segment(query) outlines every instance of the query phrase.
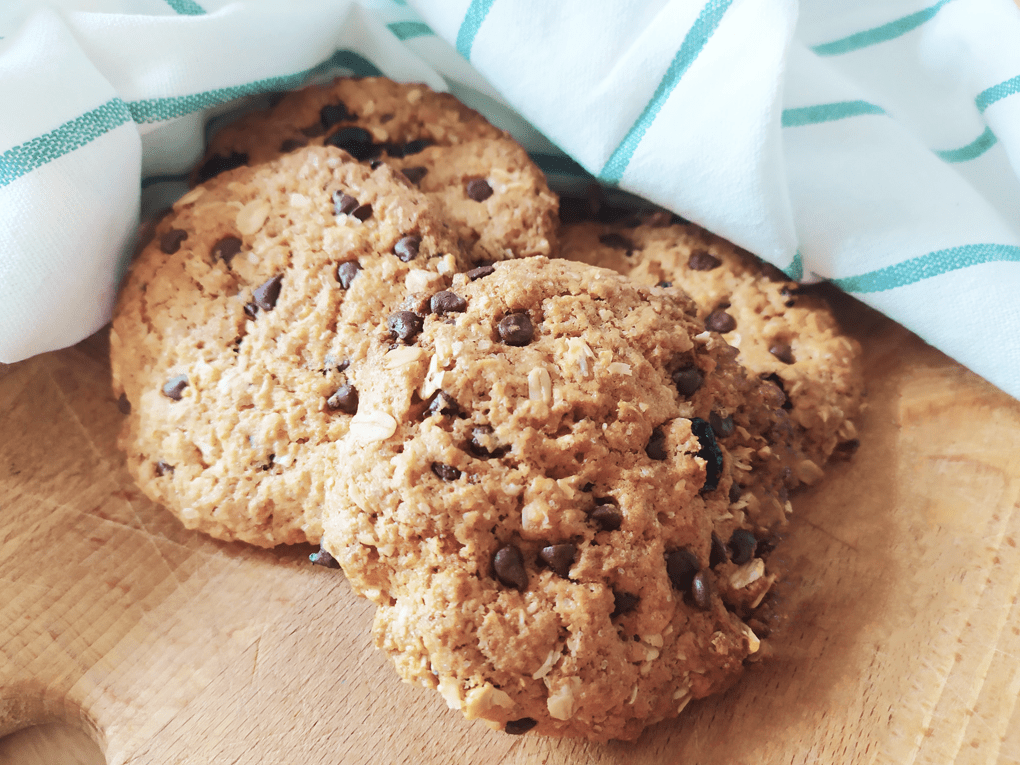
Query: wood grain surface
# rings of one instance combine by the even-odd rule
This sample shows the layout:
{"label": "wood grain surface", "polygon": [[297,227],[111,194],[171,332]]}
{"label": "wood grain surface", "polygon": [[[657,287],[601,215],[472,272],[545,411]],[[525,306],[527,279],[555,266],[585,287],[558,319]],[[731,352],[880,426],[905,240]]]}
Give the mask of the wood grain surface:
{"label": "wood grain surface", "polygon": [[121,417],[110,390],[104,333],[67,350],[0,368],[0,735],[40,722],[67,721],[96,739],[110,764],[131,763],[534,763],[969,763],[1020,762],[1020,730],[1016,702],[1020,686],[1020,405],[893,323],[843,296],[830,293],[847,328],[864,343],[869,389],[867,410],[858,423],[863,446],[851,462],[832,465],[824,482],[794,498],[795,515],[775,555],[788,569],[781,591],[789,623],[769,643],[768,659],[751,666],[743,683],[720,698],[690,704],[681,719],[652,727],[634,744],[602,744],[499,734],[448,709],[438,694],[400,683],[370,639],[371,605],[352,596],[341,574],[307,564],[307,546],[264,551],[215,541],[182,529],[174,518],[139,495],[114,444]]}

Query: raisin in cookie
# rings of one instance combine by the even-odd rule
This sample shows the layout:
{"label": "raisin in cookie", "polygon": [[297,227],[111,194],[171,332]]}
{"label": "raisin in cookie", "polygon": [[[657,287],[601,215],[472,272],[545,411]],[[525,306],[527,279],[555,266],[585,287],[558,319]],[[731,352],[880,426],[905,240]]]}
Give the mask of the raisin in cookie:
{"label": "raisin in cookie", "polygon": [[[119,300],[110,337],[114,387],[132,406],[120,440],[131,472],[144,493],[172,510],[187,526],[226,540],[240,539],[261,546],[319,540],[325,449],[344,437],[358,412],[358,393],[349,376],[377,350],[382,353],[414,321],[422,300],[449,283],[453,273],[467,266],[453,233],[436,216],[433,203],[389,167],[371,170],[334,147],[308,148],[255,167],[229,170],[185,195],[158,225],[155,236],[133,264]],[[394,314],[402,317],[395,326],[387,320]]]}
{"label": "raisin in cookie", "polygon": [[514,140],[448,94],[437,93],[420,84],[400,84],[384,78],[341,78],[327,85],[312,86],[286,94],[271,110],[251,113],[216,133],[193,178],[202,181],[229,167],[256,164],[306,145],[335,145],[363,161],[387,161],[434,198],[476,262],[537,255],[551,255],[556,244],[557,197],[549,190],[543,174]]}
{"label": "raisin in cookie", "polygon": [[[775,581],[758,552],[758,536],[731,500],[738,460],[728,445],[737,429],[763,431],[761,420],[773,419],[771,384],[746,379],[717,335],[703,331],[691,302],[679,292],[637,286],[611,271],[561,260],[535,258],[503,262],[455,276],[452,287],[430,297],[430,312],[416,336],[354,373],[363,398],[348,439],[338,447],[324,514],[323,549],[339,561],[355,591],[376,601],[375,642],[390,654],[401,677],[439,690],[449,705],[509,733],[527,732],[595,738],[634,738],[647,724],[676,715],[688,702],[727,687],[741,672],[742,662],[760,646],[747,621]],[[722,413],[731,420],[727,434],[714,434],[711,420]]]}
{"label": "raisin in cookie", "polygon": [[822,298],[797,293],[797,287],[781,271],[694,225],[612,225],[584,222],[563,227],[561,240],[563,257],[610,268],[642,284],[674,283],[688,293],[697,303],[699,317],[740,351],[739,362],[751,372],[774,382],[783,390],[791,420],[798,431],[804,459],[794,466],[794,473],[804,483],[812,483],[821,476],[820,468],[836,449],[846,453],[856,448],[856,432],[852,420],[860,411],[863,388],[859,344],[841,331],[831,311]]}

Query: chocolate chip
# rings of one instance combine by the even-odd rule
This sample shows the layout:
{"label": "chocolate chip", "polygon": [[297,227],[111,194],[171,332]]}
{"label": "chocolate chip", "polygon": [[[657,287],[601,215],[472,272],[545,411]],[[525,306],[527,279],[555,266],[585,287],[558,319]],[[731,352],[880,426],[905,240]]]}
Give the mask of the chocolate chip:
{"label": "chocolate chip", "polygon": [[339,122],[353,120],[354,116],[350,114],[345,104],[342,101],[335,104],[327,104],[320,109],[320,121],[323,130],[327,130]]}
{"label": "chocolate chip", "polygon": [[334,146],[347,152],[360,161],[371,158],[377,151],[377,147],[373,146],[371,134],[366,129],[359,127],[343,127],[325,139],[325,144]]}
{"label": "chocolate chip", "polygon": [[384,165],[386,163],[379,159],[374,159],[368,163],[371,170],[375,170]]}
{"label": "chocolate chip", "polygon": [[199,183],[204,182],[226,171],[249,164],[249,154],[233,152],[229,156],[215,155],[205,162],[197,171],[196,176]]}
{"label": "chocolate chip", "polygon": [[763,397],[767,406],[774,408],[781,408],[785,410],[792,410],[793,406],[792,402],[786,394],[784,381],[777,373],[772,373],[761,378],[765,384],[771,383],[771,386],[763,386]]}
{"label": "chocolate chip", "polygon": [[493,559],[493,568],[496,576],[501,583],[508,587],[513,587],[522,592],[527,586],[527,574],[524,567],[523,555],[515,545],[506,545],[497,551]]}
{"label": "chocolate chip", "polygon": [[340,264],[337,268],[336,275],[340,284],[343,289],[349,289],[353,281],[362,268],[357,261],[348,261]]}
{"label": "chocolate chip", "polygon": [[328,397],[326,402],[329,409],[342,412],[353,415],[357,413],[359,400],[357,390],[352,384],[344,384]]}
{"label": "chocolate chip", "polygon": [[168,475],[172,475],[175,471],[174,466],[162,460],[158,460],[155,466],[155,475],[158,477],[162,477]]}
{"label": "chocolate chip", "polygon": [[445,481],[456,481],[462,474],[460,470],[447,464],[437,462],[433,462],[431,466],[432,471],[436,476]]}
{"label": "chocolate chip", "polygon": [[428,172],[427,167],[418,166],[405,168],[401,171],[411,184],[418,185]]}
{"label": "chocolate chip", "polygon": [[728,495],[728,499],[731,504],[739,502],[742,494],[742,489],[740,485],[735,482],[731,484]]}
{"label": "chocolate chip", "polygon": [[494,431],[491,426],[485,425],[473,427],[472,436],[468,445],[470,451],[477,457],[483,459],[498,458],[503,456],[510,450],[510,446],[500,445],[495,445],[490,449],[486,444],[492,444]]}
{"label": "chocolate chip", "polygon": [[466,300],[453,292],[444,290],[433,295],[430,300],[430,309],[432,313],[437,314],[456,313],[463,312],[467,309],[467,304]]}
{"label": "chocolate chip", "polygon": [[320,566],[330,569],[339,569],[340,565],[332,555],[324,548],[320,541],[320,548],[318,552],[313,553],[308,556],[311,563]]}
{"label": "chocolate chip", "polygon": [[668,455],[665,435],[661,428],[658,427],[653,430],[645,449],[647,456],[651,459],[658,461],[666,460]]}
{"label": "chocolate chip", "polygon": [[729,546],[732,552],[731,560],[738,565],[742,565],[748,563],[754,556],[757,546],[757,541],[753,533],[745,529],[738,529],[733,532],[729,541]]}
{"label": "chocolate chip", "polygon": [[694,576],[691,588],[691,592],[695,605],[700,609],[704,611],[711,610],[713,586],[711,578],[707,571],[700,571]]}
{"label": "chocolate chip", "polygon": [[600,243],[614,249],[621,249],[626,251],[628,255],[635,249],[634,243],[625,237],[617,233],[610,233],[599,237]]}
{"label": "chocolate chip", "polygon": [[419,153],[434,143],[430,138],[420,138],[408,142],[403,145],[400,150],[400,155],[404,157]]}
{"label": "chocolate chip", "polygon": [[596,502],[598,506],[593,510],[590,516],[603,531],[614,531],[621,528],[623,520],[623,513],[612,498],[597,498]]}
{"label": "chocolate chip", "polygon": [[696,250],[691,255],[688,261],[688,267],[693,270],[698,271],[709,271],[721,266],[721,261],[717,258],[704,250]]}
{"label": "chocolate chip", "polygon": [[283,141],[280,146],[280,153],[289,153],[305,146],[307,142],[299,139],[289,138]]}
{"label": "chocolate chip", "polygon": [[470,281],[474,281],[494,273],[495,269],[494,265],[483,265],[470,270],[465,274]]}
{"label": "chocolate chip", "polygon": [[423,318],[414,313],[409,311],[399,311],[389,316],[387,324],[390,333],[393,337],[401,340],[406,343],[409,343],[419,334],[423,327]]}
{"label": "chocolate chip", "polygon": [[454,417],[459,417],[463,416],[462,410],[453,398],[445,392],[440,390],[434,394],[425,410],[424,417],[435,415]]}
{"label": "chocolate chip", "polygon": [[188,378],[186,374],[182,374],[171,378],[162,386],[162,393],[169,398],[175,401],[181,400],[184,390],[189,384]]}
{"label": "chocolate chip", "polygon": [[351,216],[363,222],[372,216],[373,209],[371,204],[365,204],[360,206],[351,213]]}
{"label": "chocolate chip", "polygon": [[536,720],[532,718],[527,717],[516,720],[507,722],[504,729],[507,734],[516,735],[521,735],[531,730],[538,724]]}
{"label": "chocolate chip", "polygon": [[569,543],[554,545],[543,547],[539,552],[539,558],[549,566],[556,574],[565,579],[569,578],[569,571],[574,562],[577,550],[576,545]]}
{"label": "chocolate chip", "polygon": [[699,390],[704,380],[704,376],[698,367],[693,364],[685,364],[673,372],[671,377],[680,395],[687,397],[691,396]]}
{"label": "chocolate chip", "polygon": [[836,446],[832,455],[834,459],[849,460],[858,450],[860,446],[860,440],[855,438],[841,443]]}
{"label": "chocolate chip", "polygon": [[691,430],[699,442],[700,448],[696,455],[706,461],[706,479],[701,491],[706,493],[716,489],[723,470],[724,462],[723,455],[718,445],[711,425],[703,419],[693,418],[691,422]]}
{"label": "chocolate chip", "polygon": [[695,576],[700,569],[700,564],[695,554],[689,548],[685,547],[671,551],[667,554],[666,565],[668,576],[674,589],[683,592],[689,591]]}
{"label": "chocolate chip", "polygon": [[257,317],[258,307],[255,303],[251,302],[247,302],[243,307],[243,311],[246,316],[253,320]]}
{"label": "chocolate chip", "polygon": [[705,325],[708,330],[720,333],[726,333],[736,329],[736,322],[734,318],[723,310],[715,310],[708,315],[705,320]]}
{"label": "chocolate chip", "polygon": [[502,341],[508,345],[518,347],[527,345],[532,341],[534,334],[534,329],[529,316],[525,313],[513,313],[503,318],[499,323],[497,329]]}
{"label": "chocolate chip", "polygon": [[333,192],[332,198],[334,205],[334,214],[338,215],[343,214],[352,214],[359,206],[359,201],[354,197],[342,191],[338,190]]}
{"label": "chocolate chip", "polygon": [[586,482],[581,488],[581,492],[589,493],[593,491],[595,485],[591,482]]}
{"label": "chocolate chip", "polygon": [[713,531],[711,535],[711,546],[710,551],[709,566],[713,568],[723,563],[727,562],[728,558],[726,547],[717,534]]}
{"label": "chocolate chip", "polygon": [[188,232],[183,230],[171,228],[160,237],[160,248],[163,253],[168,254],[172,254],[178,251],[183,241],[188,238]]}
{"label": "chocolate chip", "polygon": [[635,610],[640,601],[640,597],[630,593],[619,591],[613,588],[614,602],[614,609],[610,616],[611,619],[621,615]]}
{"label": "chocolate chip", "polygon": [[795,360],[792,349],[789,343],[781,342],[775,342],[770,346],[769,350],[772,355],[785,364],[793,364]]}
{"label": "chocolate chip", "polygon": [[117,405],[118,409],[122,414],[127,415],[131,413],[131,405],[125,393],[122,393],[119,397],[117,401]]}
{"label": "chocolate chip", "polygon": [[235,236],[226,236],[217,241],[211,249],[211,255],[214,262],[218,260],[223,262],[229,265],[231,259],[239,253],[242,248],[243,244],[242,240]]}
{"label": "chocolate chip", "polygon": [[283,275],[277,275],[272,277],[258,287],[253,292],[253,299],[256,305],[263,311],[271,311],[275,306],[281,292]]}
{"label": "chocolate chip", "polygon": [[413,235],[409,235],[400,239],[395,245],[392,252],[403,262],[409,262],[415,259],[418,255],[421,242],[421,238]]}
{"label": "chocolate chip", "polygon": [[722,417],[719,413],[712,411],[709,417],[709,423],[714,433],[717,437],[724,438],[733,434],[735,427],[732,416]]}
{"label": "chocolate chip", "polygon": [[467,182],[465,189],[467,196],[471,199],[477,202],[481,202],[489,198],[493,194],[493,190],[486,180],[480,178],[476,178]]}

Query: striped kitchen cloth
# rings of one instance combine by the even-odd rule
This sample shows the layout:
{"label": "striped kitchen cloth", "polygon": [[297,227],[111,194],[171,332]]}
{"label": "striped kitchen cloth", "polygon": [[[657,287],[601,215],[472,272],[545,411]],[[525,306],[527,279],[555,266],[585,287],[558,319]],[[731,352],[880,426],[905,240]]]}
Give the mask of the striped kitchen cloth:
{"label": "striped kitchen cloth", "polygon": [[828,279],[896,319],[1015,397],[1020,397],[1020,312],[1014,299],[1020,280],[1020,14],[1011,0],[663,0],[652,2],[605,0],[413,0],[332,0],[228,3],[204,0],[64,0],[61,4],[24,1],[0,10],[0,96],[8,107],[0,126],[0,361],[11,361],[74,342],[103,325],[128,251],[139,205],[155,210],[181,191],[180,179],[201,152],[203,135],[239,97],[288,88],[341,72],[384,75],[450,90],[520,139],[554,180],[584,183],[587,178],[646,197],[764,257],[797,278]]}

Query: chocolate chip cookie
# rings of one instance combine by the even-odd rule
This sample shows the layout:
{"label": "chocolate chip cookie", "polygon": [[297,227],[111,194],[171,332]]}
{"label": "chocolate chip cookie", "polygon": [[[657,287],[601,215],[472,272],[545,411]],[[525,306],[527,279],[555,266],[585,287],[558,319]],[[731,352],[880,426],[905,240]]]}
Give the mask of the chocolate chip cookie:
{"label": "chocolate chip cookie", "polygon": [[361,400],[329,479],[322,546],[342,566],[355,591],[378,603],[374,634],[404,679],[438,689],[449,705],[512,735],[528,732],[606,739],[635,737],[646,725],[678,714],[688,702],[725,688],[741,673],[744,659],[759,649],[759,638],[748,624],[776,578],[762,557],[761,530],[749,516],[739,487],[770,448],[762,435],[786,415],[776,409],[775,386],[744,375],[726,344],[697,321],[695,305],[677,290],[638,286],[611,271],[561,260],[534,258],[499,262],[455,276],[450,287],[431,294],[425,317],[392,348],[352,373]]}
{"label": "chocolate chip cookie", "polygon": [[748,371],[776,384],[781,390],[804,458],[791,468],[804,483],[814,483],[821,475],[820,468],[833,453],[850,454],[858,444],[852,419],[860,412],[863,390],[859,343],[842,333],[829,307],[821,298],[805,294],[778,269],[693,224],[670,224],[667,216],[650,216],[652,222],[639,225],[611,225],[593,222],[575,223],[562,228],[562,257],[613,269],[644,285],[669,283],[686,291],[698,305],[698,317],[740,351],[738,360]]}
{"label": "chocolate chip cookie", "polygon": [[438,93],[421,84],[400,84],[384,78],[341,78],[327,85],[311,86],[285,95],[271,110],[250,113],[213,136],[205,156],[192,177],[198,183],[231,166],[254,165],[306,145],[334,145],[367,162],[384,162],[398,168],[435,201],[477,263],[516,257],[554,254],[558,199],[548,188],[543,174],[514,140],[448,94]]}
{"label": "chocolate chip cookie", "polygon": [[422,301],[449,285],[453,273],[471,266],[452,231],[441,221],[433,203],[398,172],[384,165],[373,170],[335,147],[309,147],[254,166],[224,172],[185,195],[158,225],[155,236],[133,264],[119,299],[110,336],[115,393],[123,393],[130,408],[121,438],[130,471],[145,494],[169,508],[187,526],[226,540],[240,539],[261,546],[319,540],[326,451],[344,438],[362,412],[352,375],[376,353],[385,352],[413,322]]}

